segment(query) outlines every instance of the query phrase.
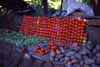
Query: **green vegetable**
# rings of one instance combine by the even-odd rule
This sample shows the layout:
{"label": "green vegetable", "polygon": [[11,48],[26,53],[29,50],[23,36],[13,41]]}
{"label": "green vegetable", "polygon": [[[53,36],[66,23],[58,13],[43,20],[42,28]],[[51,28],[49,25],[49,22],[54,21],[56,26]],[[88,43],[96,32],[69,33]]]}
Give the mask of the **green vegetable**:
{"label": "green vegetable", "polygon": [[30,46],[35,45],[39,43],[44,43],[48,42],[48,39],[43,37],[35,36],[37,35],[31,36],[30,35],[28,36],[14,31],[10,32],[5,32],[7,31],[0,30],[0,32],[3,32],[1,33],[0,34],[0,40],[5,40],[5,41],[13,43],[17,45],[18,46],[24,46],[22,45]]}

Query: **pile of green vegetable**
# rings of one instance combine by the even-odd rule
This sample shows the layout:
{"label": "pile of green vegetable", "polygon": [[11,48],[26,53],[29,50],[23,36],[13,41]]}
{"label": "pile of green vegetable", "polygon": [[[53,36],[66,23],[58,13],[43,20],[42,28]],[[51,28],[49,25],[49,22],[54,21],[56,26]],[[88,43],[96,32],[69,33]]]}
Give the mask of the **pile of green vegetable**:
{"label": "pile of green vegetable", "polygon": [[48,39],[43,37],[36,36],[34,35],[35,36],[26,35],[13,31],[0,30],[0,40],[2,40],[12,43],[16,44],[18,46],[25,46],[23,45],[27,46],[31,46],[35,45],[39,43],[44,43],[48,42]]}

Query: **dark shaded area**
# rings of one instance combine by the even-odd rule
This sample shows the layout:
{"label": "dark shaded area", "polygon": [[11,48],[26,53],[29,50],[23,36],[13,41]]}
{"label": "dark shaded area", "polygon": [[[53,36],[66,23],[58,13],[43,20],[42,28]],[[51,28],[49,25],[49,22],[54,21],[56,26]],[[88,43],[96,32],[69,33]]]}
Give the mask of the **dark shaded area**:
{"label": "dark shaded area", "polygon": [[1,18],[0,22],[1,20],[0,24],[0,28],[7,29],[15,31],[18,31],[19,29],[19,27],[22,21],[23,16],[19,14],[17,14],[13,12],[9,13],[8,15],[2,16],[1,16],[0,20]]}
{"label": "dark shaded area", "polygon": [[1,5],[6,8],[8,9],[19,10],[27,6],[28,4],[22,0],[0,0],[0,5]]}
{"label": "dark shaded area", "polygon": [[44,9],[43,7],[44,13],[45,14],[43,15],[48,16],[48,0],[42,0],[42,2]]}
{"label": "dark shaded area", "polygon": [[59,67],[64,67],[64,65],[60,65],[60,66],[59,65],[55,65],[48,61],[47,62],[40,60],[36,60],[36,59],[31,57],[31,58],[28,59],[24,57],[23,53],[17,51],[16,48],[15,44],[9,43],[4,41],[0,41],[0,67]]}
{"label": "dark shaded area", "polygon": [[[23,16],[27,15],[25,16],[29,15],[27,16],[34,16],[35,10],[34,11],[34,6],[31,6],[22,0],[0,0],[0,5],[2,5],[2,9],[4,9],[5,7],[6,11],[5,14],[0,16],[0,28],[8,29],[16,31],[18,31],[23,18]],[[3,14],[3,12],[0,13]]]}
{"label": "dark shaded area", "polygon": [[88,39],[95,43],[96,43],[100,44],[100,35],[99,37],[100,33],[100,27],[88,26],[87,29],[87,31],[86,31],[88,35]]}
{"label": "dark shaded area", "polygon": [[[20,52],[19,55],[20,56],[15,56],[17,55],[16,50],[16,46],[15,45],[4,41],[0,41],[0,64],[5,67],[13,67],[16,63],[17,61],[18,63],[18,57],[20,58],[21,57],[20,54],[21,56]],[[16,57],[16,59],[14,58]]]}
{"label": "dark shaded area", "polygon": [[91,4],[94,10],[94,12],[96,16],[100,16],[100,0],[97,0],[97,2],[96,4],[96,0],[91,0],[90,3],[91,1],[90,5]]}

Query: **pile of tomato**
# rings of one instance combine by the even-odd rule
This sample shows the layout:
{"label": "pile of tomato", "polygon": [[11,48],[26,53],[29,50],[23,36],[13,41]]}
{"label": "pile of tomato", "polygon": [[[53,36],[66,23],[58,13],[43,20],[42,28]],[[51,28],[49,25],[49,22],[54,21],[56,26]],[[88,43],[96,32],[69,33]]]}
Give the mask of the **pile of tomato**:
{"label": "pile of tomato", "polygon": [[41,17],[37,17],[25,16],[23,20],[22,24],[20,28],[20,32],[28,35],[34,35],[39,36],[46,37],[53,40],[57,40],[61,42],[75,42],[82,43],[86,36],[85,29],[86,21],[85,23],[84,19],[76,18],[53,18]]}

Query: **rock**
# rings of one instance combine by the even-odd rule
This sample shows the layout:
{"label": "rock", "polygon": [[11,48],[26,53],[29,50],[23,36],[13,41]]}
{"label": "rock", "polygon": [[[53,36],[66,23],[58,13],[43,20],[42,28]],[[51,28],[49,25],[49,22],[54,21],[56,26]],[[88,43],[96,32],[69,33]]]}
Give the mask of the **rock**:
{"label": "rock", "polygon": [[70,58],[66,56],[65,59],[65,61],[69,61],[70,59]]}
{"label": "rock", "polygon": [[90,51],[84,47],[79,53],[82,55],[85,55],[90,53]]}
{"label": "rock", "polygon": [[31,67],[43,67],[46,62],[45,61],[37,60],[34,62],[33,61],[33,66]]}
{"label": "rock", "polygon": [[85,65],[82,67],[92,67],[89,65]]}
{"label": "rock", "polygon": [[43,66],[44,67],[53,67],[55,65],[51,63],[52,62],[47,61]]}
{"label": "rock", "polygon": [[98,51],[94,48],[92,51],[92,55],[93,53],[95,55],[97,52]]}
{"label": "rock", "polygon": [[96,45],[95,49],[96,47],[96,50],[100,50],[100,45],[98,45],[100,44]]}
{"label": "rock", "polygon": [[[54,67],[66,67],[64,65],[54,64]],[[52,67],[53,67],[53,66],[52,65]]]}
{"label": "rock", "polygon": [[55,60],[54,57],[50,57],[50,61],[51,61]]}
{"label": "rock", "polygon": [[71,56],[75,55],[75,51],[70,51],[66,53],[66,56]]}
{"label": "rock", "polygon": [[96,57],[100,57],[100,53],[96,53]]}
{"label": "rock", "polygon": [[27,66],[32,67],[32,63],[31,59],[23,58],[22,62],[20,63],[19,67],[29,67]]}
{"label": "rock", "polygon": [[60,46],[61,53],[64,53],[65,52],[64,48],[61,48]]}
{"label": "rock", "polygon": [[79,54],[77,52],[74,56],[80,60],[82,59],[82,56]]}
{"label": "rock", "polygon": [[56,50],[56,54],[60,54],[62,52],[60,50]]}
{"label": "rock", "polygon": [[54,57],[56,55],[54,51],[51,51],[50,54],[50,56]]}
{"label": "rock", "polygon": [[94,64],[96,62],[94,60],[89,58],[85,58],[84,61],[85,64]]}

